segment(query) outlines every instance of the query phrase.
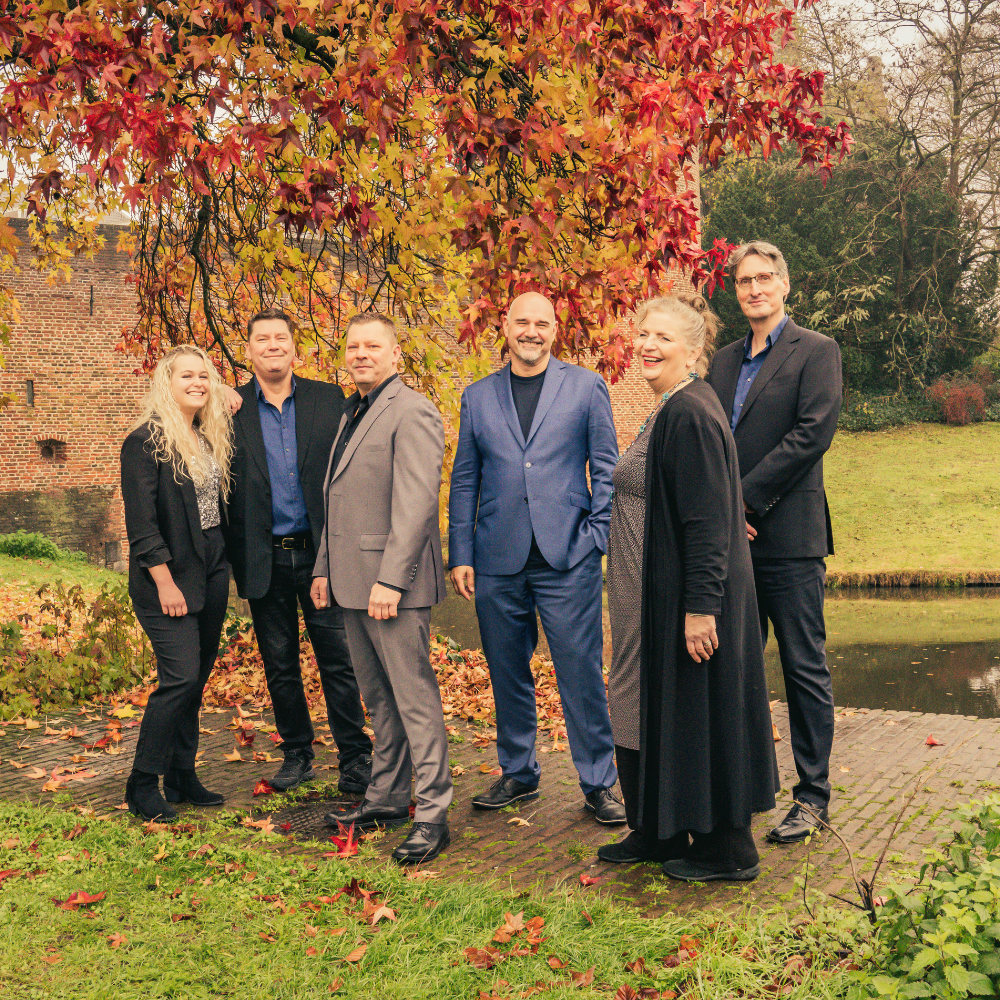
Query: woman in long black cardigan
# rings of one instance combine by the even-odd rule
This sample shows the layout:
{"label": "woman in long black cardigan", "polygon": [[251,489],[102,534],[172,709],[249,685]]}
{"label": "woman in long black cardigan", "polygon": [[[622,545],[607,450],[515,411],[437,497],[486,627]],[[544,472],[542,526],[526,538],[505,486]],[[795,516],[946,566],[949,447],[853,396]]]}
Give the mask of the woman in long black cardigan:
{"label": "woman in long black cardigan", "polygon": [[[140,417],[121,451],[122,492],[129,545],[129,590],[137,617],[149,637],[157,660],[157,687],[149,697],[140,729],[133,768],[125,790],[130,811],[146,819],[175,817],[169,802],[190,802],[196,805],[221,805],[224,797],[203,788],[195,773],[202,692],[216,659],[228,602],[229,574],[222,537],[223,497],[229,474],[231,418],[223,394],[223,384],[207,355],[200,348],[185,346],[170,351],[158,364]],[[159,775],[164,776],[164,795],[159,789]]]}
{"label": "woman in long black cardigan", "polygon": [[621,755],[638,761],[637,775],[618,763],[629,812],[635,816],[635,832],[625,845],[601,849],[607,861],[662,859],[665,874],[682,880],[753,879],[758,873],[758,855],[750,830],[752,813],[774,809],[778,781],[753,576],[735,444],[726,417],[713,390],[696,374],[714,334],[715,320],[701,296],[676,296],[647,303],[639,310],[636,361],[662,403],[654,413],[646,452],[638,706],[622,706],[625,717],[639,709],[639,751]]}

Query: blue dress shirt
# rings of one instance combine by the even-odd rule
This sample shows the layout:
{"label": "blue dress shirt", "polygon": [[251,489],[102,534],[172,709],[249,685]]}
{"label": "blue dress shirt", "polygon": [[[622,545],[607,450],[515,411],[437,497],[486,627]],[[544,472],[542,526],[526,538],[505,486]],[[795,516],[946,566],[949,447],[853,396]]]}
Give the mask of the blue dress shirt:
{"label": "blue dress shirt", "polygon": [[755,356],[751,356],[752,347],[753,331],[749,333],[745,341],[744,356],[736,389],[731,417],[731,430],[734,430],[741,414],[745,401],[750,389],[773,345],[778,339],[788,320],[787,314],[771,332],[766,339],[765,347]]}
{"label": "blue dress shirt", "polygon": [[272,494],[272,535],[286,536],[310,531],[310,522],[301,486],[297,462],[296,417],[295,404],[296,381],[293,375],[291,383],[291,393],[283,402],[281,410],[266,400],[259,383],[255,377],[254,382]]}

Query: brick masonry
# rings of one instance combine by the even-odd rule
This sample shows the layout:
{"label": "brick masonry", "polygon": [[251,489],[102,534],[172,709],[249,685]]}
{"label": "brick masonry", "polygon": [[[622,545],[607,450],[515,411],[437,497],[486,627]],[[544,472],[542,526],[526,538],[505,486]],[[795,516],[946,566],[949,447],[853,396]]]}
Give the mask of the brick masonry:
{"label": "brick masonry", "polygon": [[[95,561],[121,561],[127,549],[120,498],[119,451],[147,382],[134,374],[136,362],[115,351],[123,329],[136,323],[135,297],[125,283],[130,259],[116,250],[119,227],[102,226],[105,248],[92,259],[74,260],[71,280],[51,282],[34,268],[30,254],[23,249],[10,284],[21,306],[21,320],[14,328],[10,347],[3,350],[7,366],[0,370],[0,393],[14,396],[14,402],[0,412],[0,533],[22,529],[43,532],[65,548],[85,551]],[[27,223],[11,219],[12,227],[22,235]]]}

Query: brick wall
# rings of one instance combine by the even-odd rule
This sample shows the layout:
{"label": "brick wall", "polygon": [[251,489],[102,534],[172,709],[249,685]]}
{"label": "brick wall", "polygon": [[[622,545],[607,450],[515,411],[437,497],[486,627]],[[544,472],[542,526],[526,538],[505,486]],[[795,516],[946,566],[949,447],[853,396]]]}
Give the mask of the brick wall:
{"label": "brick wall", "polygon": [[[0,412],[0,534],[16,530],[42,531],[65,548],[85,551],[94,561],[120,561],[127,553],[119,484],[119,451],[146,387],[146,378],[134,375],[135,361],[115,352],[122,328],[135,323],[134,296],[124,284],[129,265],[127,256],[116,251],[119,227],[104,226],[105,249],[91,260],[74,260],[72,280],[50,284],[32,265],[30,254],[22,251],[18,271],[9,281],[21,305],[21,318],[4,353],[7,368],[0,369],[0,394],[11,394],[16,400]],[[12,227],[23,235],[26,223],[11,219]]]}

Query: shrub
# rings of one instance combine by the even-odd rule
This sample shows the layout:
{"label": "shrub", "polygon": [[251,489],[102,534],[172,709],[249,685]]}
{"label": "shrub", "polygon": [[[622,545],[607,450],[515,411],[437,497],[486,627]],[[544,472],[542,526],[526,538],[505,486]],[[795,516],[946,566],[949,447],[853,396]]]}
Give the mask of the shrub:
{"label": "shrub", "polygon": [[971,802],[954,813],[961,827],[944,849],[927,850],[928,860],[915,887],[890,886],[877,923],[878,949],[874,959],[883,974],[857,972],[857,985],[850,993],[855,997],[917,998],[934,997],[949,1000],[971,996],[996,996],[1000,983],[1000,796],[990,796],[983,802]]}
{"label": "shrub", "polygon": [[0,535],[0,554],[16,557],[32,559],[86,561],[86,554],[82,552],[68,552],[61,549],[48,537],[38,532],[26,532],[22,528],[12,533]]}
{"label": "shrub", "polygon": [[[138,628],[125,583],[105,584],[95,601],[88,606],[78,585],[66,591],[58,581],[52,594],[46,586],[38,594],[44,599],[39,610],[40,635],[52,641],[52,648],[29,648],[22,642],[22,627],[14,622],[0,623],[0,719],[66,709],[85,701],[96,699],[129,689],[142,682],[154,664],[145,635]],[[71,626],[76,616],[83,616],[82,633],[71,639]]]}
{"label": "shrub", "polygon": [[897,426],[930,421],[935,417],[932,407],[925,401],[910,399],[904,396],[874,397],[867,397],[854,393],[840,412],[839,428],[848,431],[877,431]]}
{"label": "shrub", "polygon": [[963,426],[975,421],[982,421],[986,412],[986,396],[982,385],[964,376],[940,377],[927,391],[927,398],[933,406],[938,409],[947,424]]}

